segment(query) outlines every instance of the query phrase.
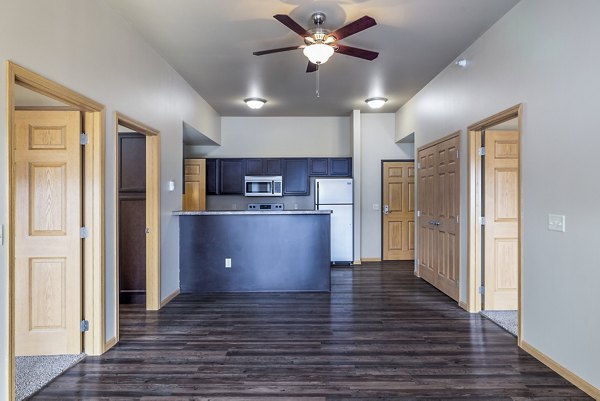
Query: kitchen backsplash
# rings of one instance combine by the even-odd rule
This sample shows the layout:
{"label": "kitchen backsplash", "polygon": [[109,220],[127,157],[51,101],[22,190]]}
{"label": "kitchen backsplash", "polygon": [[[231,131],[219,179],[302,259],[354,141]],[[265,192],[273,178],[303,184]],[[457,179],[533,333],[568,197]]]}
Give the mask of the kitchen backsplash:
{"label": "kitchen backsplash", "polygon": [[207,210],[247,210],[247,205],[251,203],[284,203],[284,210],[310,210],[314,209],[314,196],[293,196],[271,197],[248,197],[236,195],[207,195],[206,200]]}

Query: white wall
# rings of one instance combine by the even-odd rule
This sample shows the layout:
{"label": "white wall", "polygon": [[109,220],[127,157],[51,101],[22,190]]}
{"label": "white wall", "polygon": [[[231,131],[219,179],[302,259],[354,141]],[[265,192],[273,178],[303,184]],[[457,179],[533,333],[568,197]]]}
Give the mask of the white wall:
{"label": "white wall", "polygon": [[[469,68],[461,69],[451,64],[398,112],[397,139],[414,132],[417,147],[457,130],[462,130],[461,194],[462,198],[461,225],[466,228],[466,126],[518,103],[524,103],[522,142],[523,250],[523,339],[594,386],[600,389],[600,343],[597,339],[600,328],[600,289],[600,263],[596,249],[600,239],[597,228],[600,224],[597,201],[600,196],[600,187],[597,183],[597,159],[600,146],[596,117],[600,108],[600,78],[600,53],[597,48],[600,41],[600,2],[596,0],[523,0],[461,55],[470,61]],[[549,232],[546,228],[548,213],[566,214],[566,233]],[[461,258],[461,300],[466,299],[466,241],[462,240]]]}
{"label": "white wall", "polygon": [[350,117],[221,117],[221,147],[191,146],[186,152],[197,156],[218,157],[325,157],[348,157],[352,155],[350,136]]}
{"label": "white wall", "polygon": [[[381,172],[381,161],[399,159],[410,160],[414,159],[414,145],[410,143],[395,143],[395,124],[396,116],[392,113],[376,113],[368,114],[362,113],[361,118],[361,172],[361,254],[362,258],[381,258],[382,235],[381,219],[382,215],[381,206],[382,201]],[[378,210],[373,210],[373,205],[378,205]]]}
{"label": "white wall", "polygon": [[[114,296],[114,183],[114,112],[119,111],[161,131],[162,183],[172,178],[181,189],[182,124],[184,120],[215,141],[220,142],[220,117],[194,90],[111,9],[101,1],[55,0],[49,2],[29,0],[2,1],[0,16],[0,93],[6,93],[5,60],[11,60],[104,104],[106,108],[106,236],[106,284],[107,314],[106,339],[114,336],[115,322],[112,312]],[[163,190],[161,194],[162,208],[161,256],[162,260],[162,273],[161,294],[164,298],[178,287],[178,247],[179,243],[178,220],[169,213],[181,206],[181,191],[167,192]],[[7,362],[7,245],[0,246],[0,351],[1,357],[0,400],[7,397]],[[7,127],[3,122],[0,126],[0,223],[7,227],[8,172]],[[5,121],[5,96],[0,96],[1,121]]]}

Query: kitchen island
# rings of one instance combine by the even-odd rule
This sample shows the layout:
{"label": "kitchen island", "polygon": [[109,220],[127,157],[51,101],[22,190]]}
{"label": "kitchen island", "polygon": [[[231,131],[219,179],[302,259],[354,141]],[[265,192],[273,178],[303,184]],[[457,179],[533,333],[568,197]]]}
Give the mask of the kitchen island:
{"label": "kitchen island", "polygon": [[239,292],[330,291],[330,211],[317,210],[295,211],[178,211],[173,214],[180,216],[180,287],[182,293]]}

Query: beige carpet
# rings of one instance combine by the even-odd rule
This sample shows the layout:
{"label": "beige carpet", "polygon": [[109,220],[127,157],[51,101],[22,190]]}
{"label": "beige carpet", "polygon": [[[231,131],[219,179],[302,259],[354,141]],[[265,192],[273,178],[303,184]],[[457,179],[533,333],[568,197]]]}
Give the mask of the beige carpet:
{"label": "beige carpet", "polygon": [[84,353],[73,355],[41,356],[22,356],[16,358],[16,400],[20,401],[32,395],[62,373],[85,358],[86,355]]}
{"label": "beige carpet", "polygon": [[499,311],[481,311],[480,313],[485,317],[515,336],[518,336],[518,311],[512,310],[503,310]]}

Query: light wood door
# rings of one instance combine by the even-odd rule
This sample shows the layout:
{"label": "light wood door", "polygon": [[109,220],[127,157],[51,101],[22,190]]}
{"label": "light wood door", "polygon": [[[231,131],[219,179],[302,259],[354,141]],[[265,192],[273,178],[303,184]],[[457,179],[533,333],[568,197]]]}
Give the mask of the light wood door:
{"label": "light wood door", "polygon": [[459,137],[455,136],[445,141],[420,150],[418,154],[418,160],[419,166],[417,174],[418,186],[418,275],[457,301],[459,294],[459,207],[459,172],[458,153]]}
{"label": "light wood door", "polygon": [[14,161],[16,214],[15,219],[15,347],[17,355],[38,355],[75,354],[81,352],[81,339],[80,324],[82,313],[81,241],[80,237],[81,217],[81,184],[80,113],[73,111],[15,111],[15,156]]}
{"label": "light wood door", "polygon": [[419,151],[418,156],[419,169],[418,170],[418,196],[420,216],[418,218],[418,266],[419,276],[431,283],[435,285],[435,278],[437,274],[437,254],[435,251],[437,242],[436,227],[433,223],[437,217],[436,206],[436,202],[437,194],[435,190],[436,170],[436,146]]}
{"label": "light wood door", "polygon": [[515,131],[486,131],[485,135],[484,192],[485,223],[484,230],[484,309],[489,310],[516,310],[518,306],[518,266],[519,224],[519,133]]}
{"label": "light wood door", "polygon": [[459,202],[459,173],[458,152],[459,138],[455,137],[441,143],[436,146],[437,155],[436,160],[436,215],[436,254],[437,268],[436,287],[458,302],[459,295],[459,240],[458,220],[460,207]]}
{"label": "light wood door", "polygon": [[184,163],[185,183],[184,210],[206,210],[206,159],[186,159]]}
{"label": "light wood door", "polygon": [[414,260],[415,238],[415,223],[414,219],[415,207],[415,173],[414,162],[383,162],[383,202],[384,206],[383,225],[383,260]]}

